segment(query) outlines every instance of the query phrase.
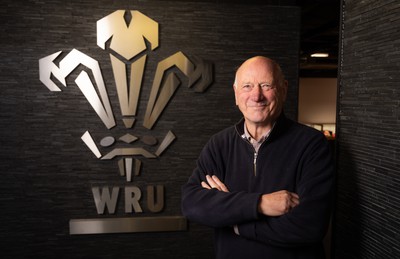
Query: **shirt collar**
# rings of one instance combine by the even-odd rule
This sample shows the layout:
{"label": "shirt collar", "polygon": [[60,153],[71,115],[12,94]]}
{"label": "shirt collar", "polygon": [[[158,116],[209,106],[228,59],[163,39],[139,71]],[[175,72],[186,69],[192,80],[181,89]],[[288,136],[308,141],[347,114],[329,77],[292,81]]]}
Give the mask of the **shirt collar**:
{"label": "shirt collar", "polygon": [[244,133],[241,137],[249,141],[250,143],[255,144],[260,144],[266,140],[270,134],[276,123],[274,121],[274,123],[270,130],[269,130],[261,137],[259,141],[255,140],[250,134],[247,129],[245,122],[244,121],[244,126],[243,124],[244,129]]}

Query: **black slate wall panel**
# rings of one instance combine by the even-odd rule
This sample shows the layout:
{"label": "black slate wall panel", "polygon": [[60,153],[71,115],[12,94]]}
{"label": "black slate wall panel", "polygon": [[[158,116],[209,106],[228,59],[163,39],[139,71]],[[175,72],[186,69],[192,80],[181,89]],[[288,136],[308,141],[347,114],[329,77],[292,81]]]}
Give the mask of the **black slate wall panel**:
{"label": "black slate wall panel", "polygon": [[[236,110],[232,88],[235,68],[245,59],[254,55],[266,55],[276,59],[281,63],[290,83],[289,98],[285,109],[288,117],[297,118],[297,81],[300,11],[295,7],[286,7],[205,2],[143,1],[7,1],[0,3],[0,41],[1,45],[0,62],[1,183],[0,190],[1,213],[0,236],[2,258],[9,258],[209,258],[213,257],[212,230],[190,222],[188,232],[114,234],[70,236],[68,226],[69,220],[78,218],[156,216],[180,215],[180,190],[194,168],[196,159],[201,149],[211,135],[237,121],[241,114]],[[108,135],[118,137],[128,132],[122,124],[108,52],[96,46],[96,21],[118,9],[138,10],[160,24],[159,48],[151,52],[147,50],[148,59],[138,111],[138,120],[130,133],[138,135],[152,134],[159,138],[171,129],[178,138],[159,158],[151,161],[143,160],[142,174],[129,183],[118,175],[117,160],[103,161],[96,158],[83,143],[79,137],[88,129],[96,140]],[[115,128],[107,130],[73,81],[82,69],[81,66],[68,77],[68,87],[62,87],[62,92],[50,92],[39,80],[38,60],[57,51],[70,52],[74,47],[97,60],[100,64],[117,124]],[[183,82],[152,131],[147,130],[141,126],[157,62],[180,50],[189,56],[197,56],[214,63],[214,82],[205,93],[196,93],[184,85],[188,82]],[[143,192],[142,205],[144,213],[132,215],[124,213],[124,201],[122,189],[115,214],[97,215],[91,191],[92,186],[118,186],[122,188],[132,185],[138,186]],[[157,214],[151,213],[146,206],[146,185],[161,184],[165,186],[165,209]]]}
{"label": "black slate wall panel", "polygon": [[400,30],[400,3],[396,1],[362,1],[344,0],[343,5],[342,50],[341,76],[338,101],[338,186],[335,235],[335,246],[336,258],[398,258],[400,253],[399,233],[400,203],[400,193],[399,189],[400,177],[399,171],[400,165],[400,118],[399,114],[400,98],[399,84],[400,78]]}

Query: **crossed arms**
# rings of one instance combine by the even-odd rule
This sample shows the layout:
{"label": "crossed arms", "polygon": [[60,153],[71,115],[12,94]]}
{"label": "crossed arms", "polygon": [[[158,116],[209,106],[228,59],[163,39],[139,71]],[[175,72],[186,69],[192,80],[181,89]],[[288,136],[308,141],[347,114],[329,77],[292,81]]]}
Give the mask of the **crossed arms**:
{"label": "crossed arms", "polygon": [[[261,214],[268,216],[279,216],[283,215],[288,212],[293,208],[300,204],[299,197],[296,193],[290,192],[286,190],[281,190],[268,194],[262,194],[258,204],[257,211]],[[201,182],[201,186],[206,189],[210,189],[214,188],[220,191],[225,192],[229,192],[228,188],[226,187],[224,183],[219,180],[217,176],[213,175],[207,175],[206,178],[207,182],[203,181]]]}
{"label": "crossed arms", "polygon": [[[228,175],[220,172],[231,172],[224,163],[217,163],[225,158],[214,149],[213,145],[206,147],[198,162],[198,166],[183,189],[182,210],[184,215],[190,220],[215,228],[232,228],[236,225],[241,237],[276,246],[293,247],[314,244],[321,241],[325,235],[330,217],[332,201],[334,178],[334,173],[328,148],[321,146],[321,141],[316,141],[309,145],[309,154],[302,153],[307,159],[301,162],[301,176],[296,176],[296,171],[288,178],[293,179],[294,188],[281,188],[270,192],[246,191],[233,185],[233,178],[237,183],[237,175],[233,173]],[[236,168],[243,163],[239,161],[233,168],[238,172],[243,172],[242,168]],[[280,160],[288,161],[284,157]],[[299,165],[298,161],[292,163]],[[211,172],[219,172],[214,175]],[[208,176],[206,172],[210,172]]]}

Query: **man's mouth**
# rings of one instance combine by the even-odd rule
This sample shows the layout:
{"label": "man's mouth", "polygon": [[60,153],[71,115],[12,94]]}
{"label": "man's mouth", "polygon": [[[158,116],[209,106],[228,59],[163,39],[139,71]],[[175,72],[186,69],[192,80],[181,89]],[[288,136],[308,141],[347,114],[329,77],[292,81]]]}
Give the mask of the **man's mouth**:
{"label": "man's mouth", "polygon": [[247,105],[248,107],[255,108],[261,108],[267,106],[267,103],[265,102],[260,102],[258,103],[252,103]]}

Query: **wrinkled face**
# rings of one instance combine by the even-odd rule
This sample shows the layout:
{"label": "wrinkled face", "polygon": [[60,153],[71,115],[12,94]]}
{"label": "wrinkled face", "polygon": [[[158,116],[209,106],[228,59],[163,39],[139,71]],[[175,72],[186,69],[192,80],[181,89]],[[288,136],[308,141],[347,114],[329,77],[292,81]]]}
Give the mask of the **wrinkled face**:
{"label": "wrinkled face", "polygon": [[287,87],[287,83],[283,80],[283,76],[279,78],[276,71],[278,71],[272,61],[263,57],[256,57],[245,62],[238,70],[236,74],[236,78],[234,87],[236,104],[244,116],[247,125],[252,124],[262,126],[272,126],[282,110],[284,102],[286,98]]}

